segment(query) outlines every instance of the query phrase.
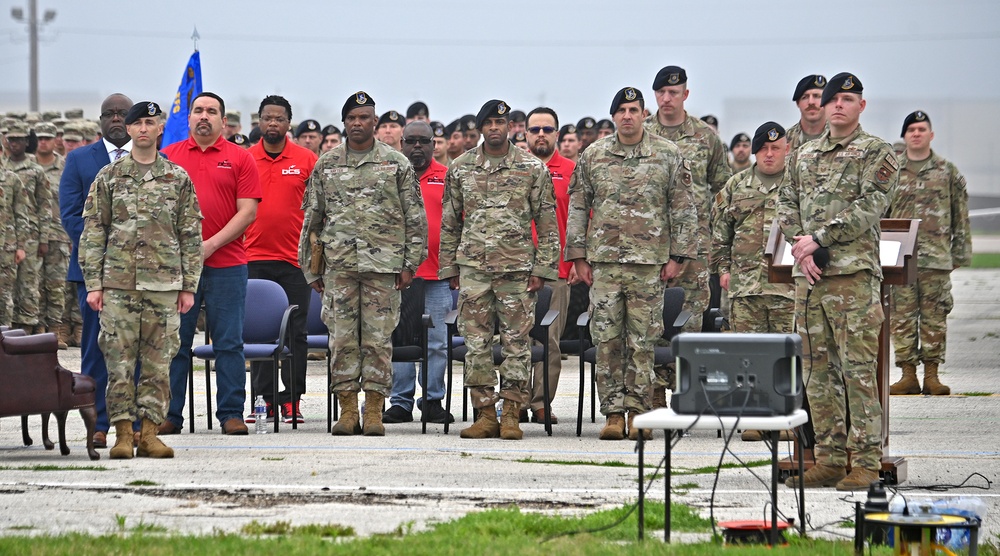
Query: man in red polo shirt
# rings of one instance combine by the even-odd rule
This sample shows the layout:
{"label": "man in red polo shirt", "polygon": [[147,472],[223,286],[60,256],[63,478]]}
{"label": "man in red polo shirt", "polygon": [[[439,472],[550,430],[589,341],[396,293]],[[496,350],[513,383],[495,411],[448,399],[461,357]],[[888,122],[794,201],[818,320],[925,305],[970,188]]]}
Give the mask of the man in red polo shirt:
{"label": "man in red polo shirt", "polygon": [[[242,416],[246,395],[246,373],[242,339],[248,262],[243,236],[248,225],[253,222],[261,195],[260,181],[255,162],[247,150],[227,141],[221,134],[226,124],[224,99],[211,92],[202,92],[192,101],[189,119],[190,137],[163,148],[164,155],[187,171],[192,180],[203,215],[202,228],[204,252],[204,268],[194,300],[194,308],[205,305],[207,326],[216,354],[217,406],[216,415],[226,435],[245,435],[249,433]],[[177,434],[182,427],[187,378],[198,311],[191,310],[181,316],[181,348],[170,364],[171,401],[167,419],[160,426],[159,434]]]}
{"label": "man in red polo shirt", "polygon": [[[298,264],[298,245],[304,216],[302,202],[307,181],[318,158],[312,151],[286,139],[293,113],[289,102],[281,96],[271,95],[263,99],[258,110],[262,140],[249,149],[260,176],[262,199],[254,222],[247,228],[245,236],[249,278],[272,280],[282,286],[290,303],[300,307],[291,316],[288,324],[292,351],[291,369],[282,368],[282,381],[286,389],[277,395],[285,422],[304,422],[300,409],[300,399],[306,388],[307,312],[310,303],[311,291]],[[267,404],[268,419],[275,417],[273,406],[274,370],[272,362],[252,362],[251,377],[254,391],[263,396]],[[256,417],[247,417],[247,423]]]}
{"label": "man in red polo shirt", "polygon": [[[419,404],[421,411],[427,415],[427,422],[444,424],[454,422],[454,417],[443,408],[441,403],[445,395],[445,374],[447,366],[447,326],[444,318],[452,306],[452,297],[449,280],[438,280],[440,233],[445,174],[448,168],[435,160],[433,156],[434,142],[434,130],[425,122],[415,120],[404,127],[402,135],[402,153],[410,160],[415,172],[420,175],[420,187],[427,219],[427,257],[417,270],[415,277],[424,279],[425,313],[430,314],[434,327],[428,331],[428,384],[422,384],[423,398]],[[416,368],[413,363],[393,363],[393,381],[390,399],[391,406],[383,415],[383,423],[398,423],[413,421],[412,410],[414,403]]]}
{"label": "man in red polo shirt", "polygon": [[[529,113],[526,120],[526,135],[530,152],[544,162],[549,170],[554,188],[557,220],[560,242],[560,254],[565,247],[566,228],[569,202],[568,186],[575,167],[575,162],[560,155],[556,146],[559,128],[558,117],[554,110],[540,106]],[[550,309],[559,310],[559,316],[550,328],[549,353],[549,402],[554,399],[561,370],[561,356],[559,341],[565,328],[570,295],[569,283],[575,282],[575,269],[572,263],[564,261],[560,255],[558,279],[548,284],[553,288]],[[544,423],[544,385],[542,373],[543,367],[540,363],[533,366],[530,407],[533,422]],[[551,417],[551,424],[559,423],[554,413]],[[522,422],[527,420],[526,410],[522,410]]]}

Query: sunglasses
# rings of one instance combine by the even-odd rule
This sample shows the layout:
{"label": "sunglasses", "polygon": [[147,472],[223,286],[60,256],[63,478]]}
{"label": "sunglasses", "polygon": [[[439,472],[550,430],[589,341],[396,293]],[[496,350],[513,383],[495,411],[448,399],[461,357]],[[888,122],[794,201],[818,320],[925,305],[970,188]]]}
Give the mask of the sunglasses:
{"label": "sunglasses", "polygon": [[550,126],[534,126],[527,128],[527,131],[533,134],[537,134],[542,133],[549,134],[555,132],[557,128]]}
{"label": "sunglasses", "polygon": [[432,143],[432,139],[427,137],[410,137],[403,139],[403,142],[409,145],[414,145],[418,144],[427,145]]}

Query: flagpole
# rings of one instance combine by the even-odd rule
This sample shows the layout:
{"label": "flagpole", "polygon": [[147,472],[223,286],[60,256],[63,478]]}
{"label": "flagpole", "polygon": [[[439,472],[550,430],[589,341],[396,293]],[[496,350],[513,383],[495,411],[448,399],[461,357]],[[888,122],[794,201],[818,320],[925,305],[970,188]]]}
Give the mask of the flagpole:
{"label": "flagpole", "polygon": [[194,51],[198,52],[198,41],[200,38],[200,36],[197,30],[197,26],[194,26],[193,33],[191,37],[191,38],[193,42],[193,47]]}

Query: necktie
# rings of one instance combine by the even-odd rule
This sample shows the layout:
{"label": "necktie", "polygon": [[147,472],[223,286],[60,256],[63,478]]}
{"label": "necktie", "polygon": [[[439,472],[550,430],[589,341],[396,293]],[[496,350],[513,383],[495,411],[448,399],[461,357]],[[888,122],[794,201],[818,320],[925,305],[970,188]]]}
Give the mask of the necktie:
{"label": "necktie", "polygon": [[127,151],[123,149],[119,148],[114,151],[114,160],[118,160],[119,159],[125,155]]}

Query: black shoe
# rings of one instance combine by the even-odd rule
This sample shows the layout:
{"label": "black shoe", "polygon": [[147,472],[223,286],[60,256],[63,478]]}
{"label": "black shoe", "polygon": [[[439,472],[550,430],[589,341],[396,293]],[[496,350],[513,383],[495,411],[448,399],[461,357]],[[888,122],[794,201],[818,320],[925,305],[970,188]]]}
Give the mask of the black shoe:
{"label": "black shoe", "polygon": [[444,410],[441,404],[441,400],[426,400],[426,406],[421,403],[421,409],[427,416],[427,422],[439,424],[454,423],[455,421],[454,416]]}
{"label": "black shoe", "polygon": [[406,410],[400,406],[396,405],[392,405],[389,409],[384,412],[382,416],[383,423],[391,424],[411,422],[413,421],[412,412]]}

